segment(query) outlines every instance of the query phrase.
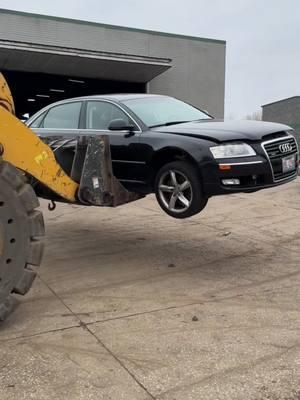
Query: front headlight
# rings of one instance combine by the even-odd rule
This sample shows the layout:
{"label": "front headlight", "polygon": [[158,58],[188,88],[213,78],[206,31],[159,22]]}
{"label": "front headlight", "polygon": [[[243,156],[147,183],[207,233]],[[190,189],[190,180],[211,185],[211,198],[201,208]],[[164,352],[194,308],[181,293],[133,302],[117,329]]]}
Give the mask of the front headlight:
{"label": "front headlight", "polygon": [[245,143],[235,143],[231,144],[227,144],[211,147],[210,148],[214,158],[217,159],[230,158],[255,156],[256,154],[255,150],[249,145]]}

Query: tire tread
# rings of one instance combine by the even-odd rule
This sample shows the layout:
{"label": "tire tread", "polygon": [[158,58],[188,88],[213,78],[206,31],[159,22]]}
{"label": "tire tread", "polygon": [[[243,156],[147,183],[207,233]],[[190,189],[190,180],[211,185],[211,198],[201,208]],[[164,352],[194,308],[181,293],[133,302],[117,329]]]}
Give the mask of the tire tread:
{"label": "tire tread", "polygon": [[[17,300],[12,294],[13,293],[23,295],[27,293],[31,287],[36,276],[36,272],[32,269],[31,265],[38,266],[41,264],[44,244],[43,239],[45,233],[43,217],[41,212],[36,210],[39,205],[39,201],[32,187],[28,184],[22,172],[18,170],[9,163],[0,161],[0,177],[9,185],[22,208],[22,210],[15,210],[20,215],[25,216],[29,236],[28,241],[27,254],[24,260],[24,264],[23,271],[20,275],[8,296],[0,301],[0,321],[4,321],[16,306]],[[1,296],[1,287],[0,289],[0,298]]]}

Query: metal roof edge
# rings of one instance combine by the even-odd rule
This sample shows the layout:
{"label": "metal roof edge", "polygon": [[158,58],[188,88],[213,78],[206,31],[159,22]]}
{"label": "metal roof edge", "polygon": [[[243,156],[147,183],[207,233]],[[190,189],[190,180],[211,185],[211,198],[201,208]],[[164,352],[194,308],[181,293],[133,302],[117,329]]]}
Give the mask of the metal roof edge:
{"label": "metal roof edge", "polygon": [[1,49],[5,49],[22,50],[32,52],[49,53],[49,54],[77,56],[104,59],[115,61],[130,62],[134,62],[138,63],[151,65],[172,67],[172,59],[168,58],[164,58],[144,56],[135,55],[129,54],[125,54],[113,52],[107,52],[91,50],[82,50],[78,48],[65,47],[57,46],[52,46],[41,44],[33,44],[29,42],[19,42],[7,40],[0,40],[0,45]]}
{"label": "metal roof edge", "polygon": [[300,96],[298,95],[294,95],[296,96],[293,96],[279,100],[268,103],[265,104],[260,107],[263,107],[271,105],[282,102],[286,102],[285,101],[297,98],[300,98]]}
{"label": "metal roof edge", "polygon": [[14,10],[0,8],[0,13],[6,13],[6,14],[23,16],[32,17],[50,20],[72,23],[81,24],[89,26],[96,26],[110,29],[123,30],[131,32],[136,32],[154,35],[158,35],[163,36],[183,39],[194,40],[211,43],[220,44],[226,45],[226,41],[222,40],[206,38],[201,37],[184,35],[150,30],[146,30],[138,28],[134,28],[122,26],[99,23],[95,22],[69,18],[54,16],[50,16],[42,14],[32,13]]}

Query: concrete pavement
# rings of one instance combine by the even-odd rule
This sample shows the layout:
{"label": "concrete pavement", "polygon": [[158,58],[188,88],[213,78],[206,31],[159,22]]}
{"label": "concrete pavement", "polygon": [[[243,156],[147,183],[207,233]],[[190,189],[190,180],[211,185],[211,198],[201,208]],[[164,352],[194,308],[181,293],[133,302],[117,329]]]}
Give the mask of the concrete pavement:
{"label": "concrete pavement", "polygon": [[257,193],[213,198],[202,213],[191,219],[180,221],[170,218],[161,211],[152,197],[113,210],[61,205],[52,213],[46,211],[46,201],[41,205],[45,211],[47,234],[46,254],[33,288],[12,316],[0,328],[0,400],[44,399],[147,400],[211,400],[300,400],[300,267],[300,184],[298,180],[290,184]]}

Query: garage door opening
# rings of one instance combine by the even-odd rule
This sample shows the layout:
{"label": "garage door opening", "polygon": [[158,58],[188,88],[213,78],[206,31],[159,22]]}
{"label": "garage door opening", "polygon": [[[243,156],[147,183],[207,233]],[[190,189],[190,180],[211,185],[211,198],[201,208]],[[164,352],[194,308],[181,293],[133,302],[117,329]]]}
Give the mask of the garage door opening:
{"label": "garage door opening", "polygon": [[17,117],[24,120],[24,116],[30,116],[47,105],[60,100],[87,95],[121,93],[146,93],[146,83],[140,83],[119,81],[95,79],[80,77],[63,76],[50,74],[9,71],[3,71],[12,92],[15,101]]}

